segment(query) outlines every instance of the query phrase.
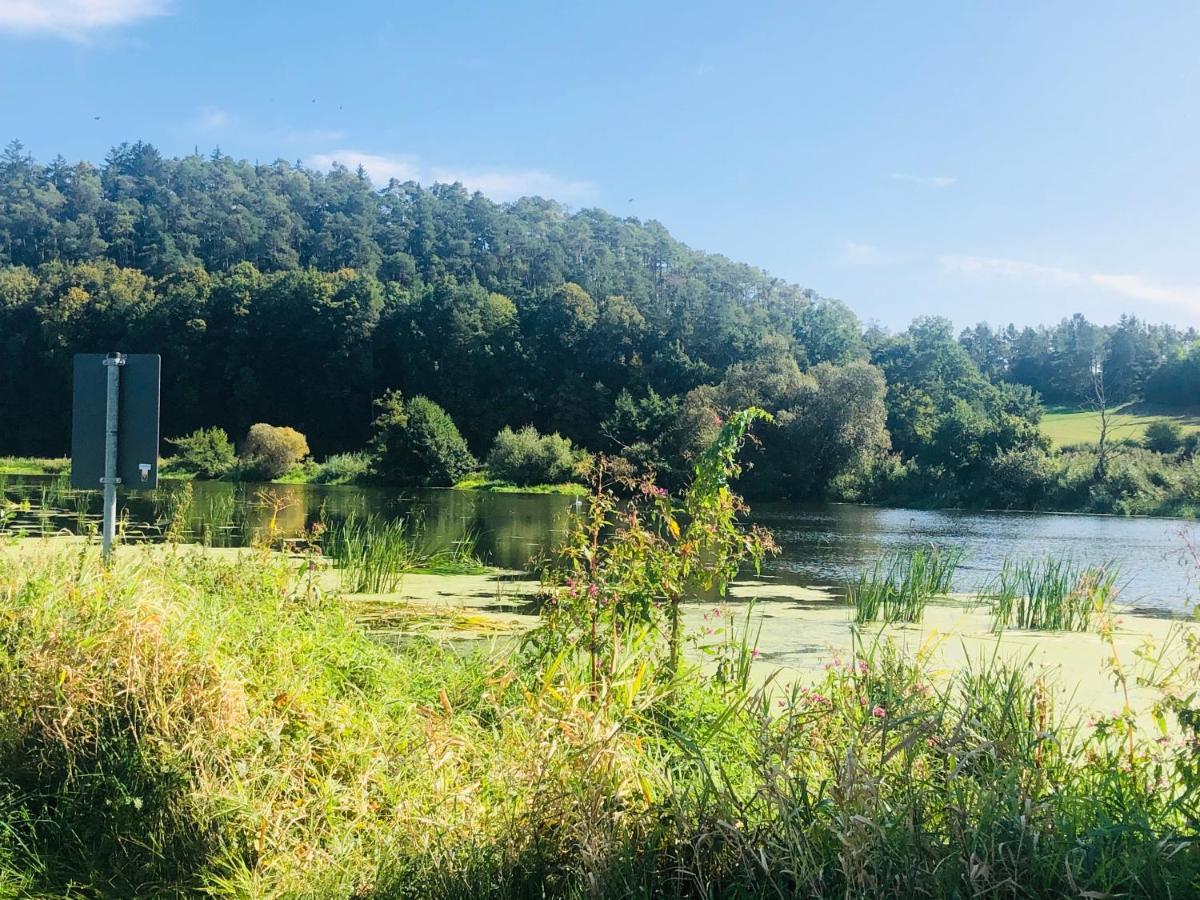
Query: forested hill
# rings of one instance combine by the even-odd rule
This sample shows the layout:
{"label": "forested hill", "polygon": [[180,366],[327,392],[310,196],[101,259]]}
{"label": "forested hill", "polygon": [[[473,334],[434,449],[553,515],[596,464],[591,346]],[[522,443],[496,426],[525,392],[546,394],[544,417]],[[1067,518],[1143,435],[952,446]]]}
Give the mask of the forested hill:
{"label": "forested hill", "polygon": [[59,160],[40,166],[12,143],[0,158],[0,249],[3,347],[19,389],[6,392],[2,451],[63,452],[66,431],[65,381],[70,354],[81,349],[159,350],[164,354],[166,431],[174,434],[202,424],[222,424],[238,432],[253,421],[284,421],[302,429],[321,451],[363,446],[373,398],[388,386],[430,395],[449,409],[473,443],[486,441],[505,423],[533,422],[587,441],[623,389],[674,396],[715,380],[773,333],[796,345],[804,365],[857,352],[859,327],[853,316],[755,268],[685,248],[658,225],[587,210],[571,213],[554,202],[530,198],[501,206],[456,185],[391,184],[377,191],[362,172],[318,172],[283,162],[259,166],[218,154],[169,159],[141,143],[113,149],[102,167]]}
{"label": "forested hill", "polygon": [[[864,327],[847,307],[743,264],[689,249],[659,225],[530,198],[499,205],[458,185],[374,184],[360,171],[319,172],[282,161],[260,166],[219,154],[167,158],[145,143],[117,146],[101,164],[35,161],[14,141],[0,155],[0,454],[61,455],[68,446],[71,354],[112,349],[163,354],[163,430],[168,437],[215,425],[239,438],[256,421],[299,428],[318,455],[364,447],[383,394],[423,395],[446,409],[478,456],[505,425],[558,432],[587,449],[619,453],[676,481],[726,410],[755,403],[775,413],[747,488],[775,495],[904,496],[938,502],[1028,505],[1055,480],[1035,389],[1066,402],[1086,394],[1097,363],[1108,374],[1114,400],[1200,387],[1200,356],[1193,333],[1129,320],[1101,329],[1078,316],[1053,329],[971,328],[957,337],[945,319],[919,319],[898,335]],[[1068,506],[1096,493],[1060,459]]]}

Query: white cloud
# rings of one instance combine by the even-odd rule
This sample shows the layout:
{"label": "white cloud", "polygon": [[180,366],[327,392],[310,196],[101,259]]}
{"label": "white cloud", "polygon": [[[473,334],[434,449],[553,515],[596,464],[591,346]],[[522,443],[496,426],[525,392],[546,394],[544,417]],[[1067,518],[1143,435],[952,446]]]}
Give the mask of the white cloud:
{"label": "white cloud", "polygon": [[514,200],[524,196],[536,195],[555,198],[567,202],[577,202],[593,196],[596,191],[595,185],[588,181],[570,180],[539,170],[527,170],[511,172],[499,171],[461,171],[435,167],[431,171],[432,181],[447,183],[461,182],[469,191],[478,191],[498,201]]}
{"label": "white cloud", "polygon": [[1094,288],[1129,299],[1178,307],[1200,316],[1200,288],[1162,285],[1137,275],[1078,271],[1012,259],[963,255],[941,256],[941,264],[946,271],[962,275],[978,277],[997,277],[1032,281],[1054,286]]}
{"label": "white cloud", "polygon": [[566,179],[538,169],[509,171],[503,170],[464,170],[425,165],[416,156],[373,154],[351,148],[310,155],[305,162],[312,166],[326,170],[336,162],[355,170],[360,164],[376,185],[384,186],[393,178],[400,181],[411,180],[426,183],[448,183],[461,182],[467,190],[480,192],[497,201],[513,200],[524,196],[539,195],[571,203],[584,201],[596,193],[596,185],[587,181]]}
{"label": "white cloud", "polygon": [[232,124],[232,116],[225,110],[214,107],[203,107],[201,111],[196,124],[202,131],[214,131],[222,129]]}
{"label": "white cloud", "polygon": [[21,34],[48,34],[73,40],[83,40],[93,32],[135,22],[169,12],[170,0],[0,0],[0,31]]}
{"label": "white cloud", "polygon": [[307,159],[307,163],[315,168],[326,169],[337,163],[355,171],[361,165],[373,182],[379,185],[385,185],[393,178],[399,181],[420,180],[420,172],[415,157],[399,155],[377,155],[349,149],[343,149],[326,153],[314,154]]}
{"label": "white cloud", "polygon": [[918,175],[900,172],[892,172],[891,179],[899,181],[939,189],[948,187],[956,183],[957,178],[953,176],[933,175]]}

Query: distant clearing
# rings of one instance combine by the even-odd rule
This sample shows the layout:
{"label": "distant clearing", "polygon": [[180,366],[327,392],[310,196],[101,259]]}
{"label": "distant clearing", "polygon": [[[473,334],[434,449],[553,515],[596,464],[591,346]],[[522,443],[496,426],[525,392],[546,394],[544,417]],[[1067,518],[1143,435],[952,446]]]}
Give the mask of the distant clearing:
{"label": "distant clearing", "polygon": [[[1094,444],[1098,439],[1100,428],[1100,413],[1095,410],[1083,410],[1064,407],[1048,407],[1040,425],[1055,446],[1060,447],[1082,444]],[[1156,421],[1168,419],[1178,422],[1186,432],[1200,431],[1200,414],[1170,414],[1145,410],[1132,404],[1109,409],[1111,440],[1141,440],[1148,425]]]}

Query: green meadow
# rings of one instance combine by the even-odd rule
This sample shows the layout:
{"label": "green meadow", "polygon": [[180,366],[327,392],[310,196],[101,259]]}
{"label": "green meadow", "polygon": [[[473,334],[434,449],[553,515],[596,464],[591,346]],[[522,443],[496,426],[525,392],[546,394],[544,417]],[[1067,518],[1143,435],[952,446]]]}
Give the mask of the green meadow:
{"label": "green meadow", "polygon": [[[1049,406],[1041,420],[1041,429],[1051,440],[1055,447],[1064,447],[1097,443],[1101,425],[1099,410],[1082,409],[1060,406]],[[1125,440],[1140,441],[1151,423],[1163,420],[1176,421],[1187,434],[1200,431],[1200,416],[1188,414],[1166,414],[1143,411],[1133,403],[1109,409],[1110,440],[1119,441]]]}

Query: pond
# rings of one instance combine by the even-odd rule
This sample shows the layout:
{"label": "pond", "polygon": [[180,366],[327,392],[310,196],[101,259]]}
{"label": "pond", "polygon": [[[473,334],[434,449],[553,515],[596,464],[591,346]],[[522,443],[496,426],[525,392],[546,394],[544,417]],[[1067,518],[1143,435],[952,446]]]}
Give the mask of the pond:
{"label": "pond", "polygon": [[[803,585],[843,585],[883,553],[933,544],[962,547],[966,555],[955,581],[957,590],[978,589],[1010,558],[1068,557],[1081,564],[1114,563],[1122,572],[1122,602],[1141,609],[1183,612],[1200,592],[1187,549],[1194,535],[1193,524],[1182,520],[1016,513],[908,510],[838,505],[809,506],[780,503],[756,503],[751,518],[771,530],[783,551],[767,563],[765,574]],[[275,514],[280,532],[295,533],[323,517],[328,521],[354,514],[420,518],[430,543],[448,544],[470,534],[481,557],[497,566],[520,569],[560,537],[576,498],[559,495],[517,494],[446,490],[401,490],[376,487],[192,482],[190,499],[180,482],[168,482],[158,491],[123,495],[121,512],[126,540],[157,540],[173,521],[186,539],[222,546],[245,546]],[[93,531],[98,521],[99,495],[69,490],[62,477],[0,476],[0,530],[38,534]]]}

